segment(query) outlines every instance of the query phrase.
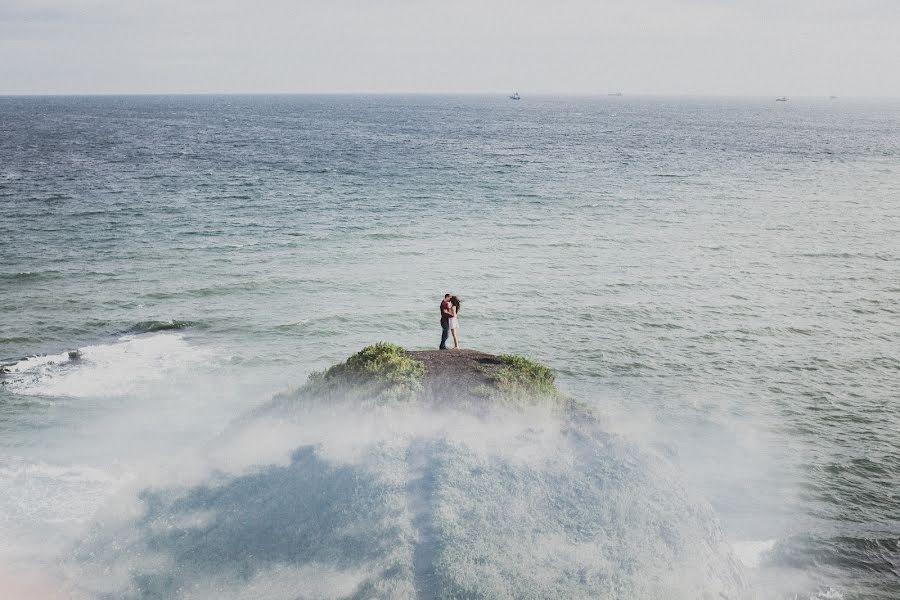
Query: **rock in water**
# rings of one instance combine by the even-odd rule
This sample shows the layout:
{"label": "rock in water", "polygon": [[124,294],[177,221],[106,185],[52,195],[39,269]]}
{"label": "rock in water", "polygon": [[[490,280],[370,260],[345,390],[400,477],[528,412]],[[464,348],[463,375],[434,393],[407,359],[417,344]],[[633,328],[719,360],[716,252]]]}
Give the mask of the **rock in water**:
{"label": "rock in water", "polygon": [[409,352],[379,343],[322,373],[314,374],[303,388],[281,396],[237,426],[205,455],[194,479],[141,492],[141,515],[100,520],[76,553],[79,577],[94,596],[114,598],[662,598],[740,598],[744,592],[742,572],[727,547],[709,506],[687,495],[667,461],[604,431],[590,409],[558,392],[549,369],[520,357],[494,356],[473,351]]}

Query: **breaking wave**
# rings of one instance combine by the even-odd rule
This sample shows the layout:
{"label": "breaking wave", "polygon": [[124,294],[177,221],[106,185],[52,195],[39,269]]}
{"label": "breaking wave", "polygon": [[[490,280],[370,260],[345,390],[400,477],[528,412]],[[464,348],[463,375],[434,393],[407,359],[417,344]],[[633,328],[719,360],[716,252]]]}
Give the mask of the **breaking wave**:
{"label": "breaking wave", "polygon": [[3,381],[17,394],[29,396],[93,397],[123,396],[134,392],[146,383],[163,379],[177,369],[206,362],[211,356],[210,352],[189,344],[181,333],[159,331],[141,335],[125,335],[110,343],[93,345],[57,354],[26,357],[3,367]]}

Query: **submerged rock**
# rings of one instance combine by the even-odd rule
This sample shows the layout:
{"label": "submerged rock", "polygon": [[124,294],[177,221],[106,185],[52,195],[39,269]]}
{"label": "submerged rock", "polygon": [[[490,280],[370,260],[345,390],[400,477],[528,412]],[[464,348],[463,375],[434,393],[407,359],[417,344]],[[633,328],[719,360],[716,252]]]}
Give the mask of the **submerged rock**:
{"label": "submerged rock", "polygon": [[243,422],[206,453],[195,480],[142,491],[140,515],[101,520],[76,553],[84,581],[92,583],[94,596],[114,598],[536,598],[740,598],[744,588],[741,570],[725,543],[710,507],[688,495],[668,462],[604,431],[590,409],[560,394],[547,367],[515,356],[494,356],[474,351],[412,352],[386,344],[370,347],[325,372],[314,374],[303,388],[281,396]]}

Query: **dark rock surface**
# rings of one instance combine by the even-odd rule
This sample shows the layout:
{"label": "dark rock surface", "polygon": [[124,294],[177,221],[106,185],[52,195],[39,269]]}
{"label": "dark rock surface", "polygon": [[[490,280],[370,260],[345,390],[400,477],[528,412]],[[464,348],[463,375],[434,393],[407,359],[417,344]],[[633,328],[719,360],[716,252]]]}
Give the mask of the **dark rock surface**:
{"label": "dark rock surface", "polygon": [[422,384],[426,396],[433,398],[446,398],[464,395],[470,397],[481,397],[483,390],[493,387],[493,375],[505,365],[499,357],[475,350],[463,349],[461,350],[435,350],[409,351],[411,356],[425,365],[425,375]]}

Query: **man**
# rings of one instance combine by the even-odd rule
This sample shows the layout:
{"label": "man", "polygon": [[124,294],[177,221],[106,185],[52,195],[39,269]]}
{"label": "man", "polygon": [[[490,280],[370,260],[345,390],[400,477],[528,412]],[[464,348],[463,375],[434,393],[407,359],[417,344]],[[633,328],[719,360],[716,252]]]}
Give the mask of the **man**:
{"label": "man", "polygon": [[450,319],[452,316],[451,304],[450,300],[453,294],[447,293],[440,304],[440,321],[442,329],[442,334],[439,349],[443,350],[447,349],[446,344],[449,334],[449,329]]}

